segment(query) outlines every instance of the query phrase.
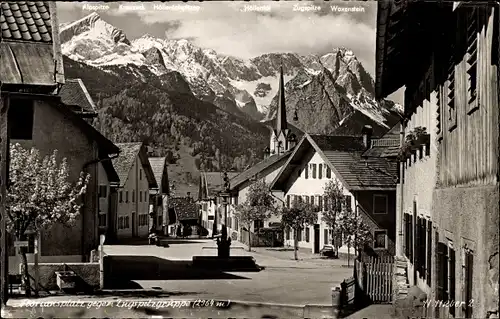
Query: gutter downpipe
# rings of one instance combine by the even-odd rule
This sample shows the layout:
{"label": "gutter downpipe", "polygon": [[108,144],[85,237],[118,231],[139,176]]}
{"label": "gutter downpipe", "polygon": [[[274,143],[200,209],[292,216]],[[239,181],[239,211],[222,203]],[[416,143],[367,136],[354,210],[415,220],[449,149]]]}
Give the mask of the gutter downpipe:
{"label": "gutter downpipe", "polygon": [[[404,177],[403,179],[404,173],[404,166],[403,162],[398,162],[398,168],[400,171],[399,185],[400,197],[400,202],[399,213],[396,215],[399,219],[399,224],[398,222],[400,228],[398,232],[399,242],[399,251],[397,255],[402,256],[404,255],[403,251],[404,244],[404,235],[403,231],[404,227],[403,221],[404,199],[403,183]],[[400,150],[403,146],[405,137],[406,123],[406,119],[402,119],[401,123],[400,132]]]}
{"label": "gutter downpipe", "polygon": [[[120,154],[118,153],[106,158],[98,158],[94,160],[92,160],[88,162],[83,165],[83,169],[84,171],[91,165],[99,163],[117,158]],[[84,258],[85,254],[85,214],[82,214],[82,240],[81,244],[82,258]],[[86,194],[82,194],[82,204],[83,202],[82,211],[85,206],[85,204]],[[96,229],[96,220],[94,217],[94,232]],[[98,174],[94,174],[96,175],[95,182],[96,183],[98,183]],[[95,206],[98,206],[98,202],[97,200],[97,205]],[[85,259],[81,261],[85,262]],[[96,166],[96,170],[97,172],[97,168]]]}

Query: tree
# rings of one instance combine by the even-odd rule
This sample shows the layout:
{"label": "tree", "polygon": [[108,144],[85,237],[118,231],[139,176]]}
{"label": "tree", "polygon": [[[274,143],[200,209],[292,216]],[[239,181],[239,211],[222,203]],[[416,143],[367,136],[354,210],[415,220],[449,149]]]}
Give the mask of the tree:
{"label": "tree", "polygon": [[263,180],[255,182],[249,186],[249,190],[245,202],[239,205],[235,209],[235,216],[241,225],[246,226],[248,233],[248,250],[251,251],[251,225],[257,220],[263,221],[269,219],[274,212],[276,212],[276,205],[275,198],[271,195],[268,184]]}
{"label": "tree", "polygon": [[292,206],[289,208],[284,205],[281,212],[282,218],[282,222],[285,227],[291,228],[294,232],[294,256],[295,260],[298,260],[298,234],[303,228],[315,224],[318,218],[318,214],[315,206],[300,200],[294,200]]}
{"label": "tree", "polygon": [[[74,223],[80,212],[82,206],[81,201],[82,197],[86,192],[90,175],[81,172],[78,180],[75,185],[69,182],[69,168],[66,157],[57,164],[57,149],[52,155],[41,158],[39,151],[33,148],[29,150],[22,148],[20,144],[13,144],[10,150],[11,161],[10,165],[8,190],[6,202],[7,222],[7,230],[19,240],[27,240],[27,231],[33,231],[37,236],[42,230],[47,231],[55,224],[70,225]],[[31,296],[30,279],[27,266],[26,247],[22,247],[21,251],[24,268],[24,281],[26,285],[26,295]]]}
{"label": "tree", "polygon": [[333,240],[334,247],[337,254],[339,249],[338,240],[336,240],[342,236],[342,228],[339,223],[339,219],[344,211],[349,209],[350,207],[346,201],[346,197],[343,193],[343,188],[341,184],[336,180],[334,181],[330,181],[325,185],[324,190],[324,210],[322,219],[328,226],[330,230],[330,235]]}
{"label": "tree", "polygon": [[350,261],[350,248],[353,247],[356,251],[360,251],[361,248],[366,244],[370,243],[372,238],[370,229],[364,222],[361,216],[351,209],[344,209],[340,215],[339,222],[343,238],[343,241],[347,244],[348,248],[348,266]]}

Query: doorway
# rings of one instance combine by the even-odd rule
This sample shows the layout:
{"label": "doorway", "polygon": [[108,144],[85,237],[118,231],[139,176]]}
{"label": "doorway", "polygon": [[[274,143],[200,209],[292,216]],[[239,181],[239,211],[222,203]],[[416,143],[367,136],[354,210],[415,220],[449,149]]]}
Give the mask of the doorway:
{"label": "doorway", "polygon": [[314,249],[313,253],[319,253],[320,249],[320,226],[319,224],[315,224],[314,227]]}

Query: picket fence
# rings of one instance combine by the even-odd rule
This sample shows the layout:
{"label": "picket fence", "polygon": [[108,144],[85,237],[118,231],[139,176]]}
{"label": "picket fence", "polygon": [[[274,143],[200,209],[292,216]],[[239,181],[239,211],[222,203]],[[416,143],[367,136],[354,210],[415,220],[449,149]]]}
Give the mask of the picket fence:
{"label": "picket fence", "polygon": [[358,287],[371,302],[376,303],[391,303],[393,298],[392,289],[392,279],[394,266],[394,257],[390,256],[385,256],[381,257],[367,257],[362,260],[363,261],[355,260],[355,277]]}

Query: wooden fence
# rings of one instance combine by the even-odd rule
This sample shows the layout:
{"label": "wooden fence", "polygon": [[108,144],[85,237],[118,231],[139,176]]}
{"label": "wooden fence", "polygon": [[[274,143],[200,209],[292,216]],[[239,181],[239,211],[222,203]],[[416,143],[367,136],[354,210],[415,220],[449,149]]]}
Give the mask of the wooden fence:
{"label": "wooden fence", "polygon": [[392,282],[394,258],[391,256],[385,256],[381,257],[366,257],[361,261],[355,260],[355,279],[359,289],[372,303],[391,303],[393,298],[392,289]]}

